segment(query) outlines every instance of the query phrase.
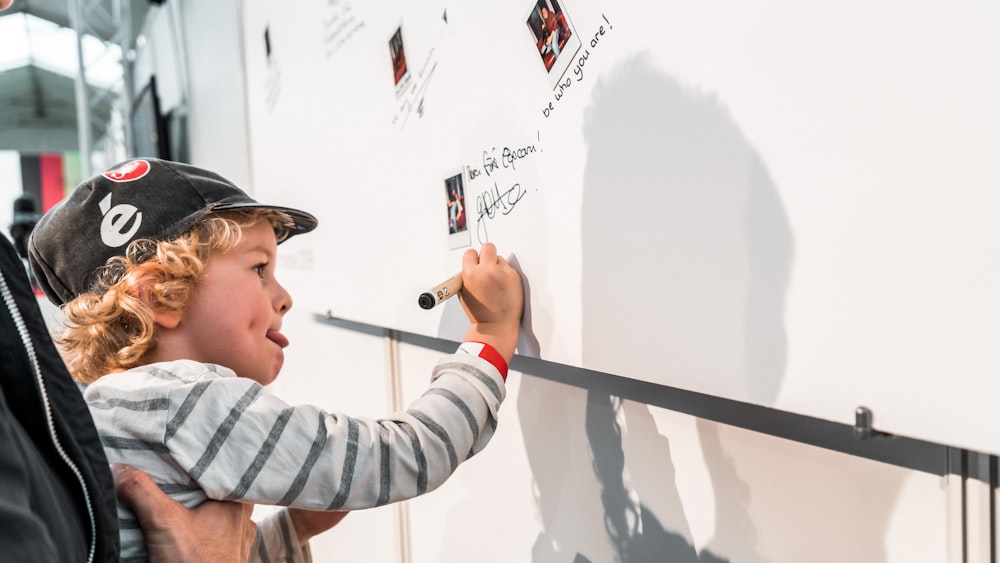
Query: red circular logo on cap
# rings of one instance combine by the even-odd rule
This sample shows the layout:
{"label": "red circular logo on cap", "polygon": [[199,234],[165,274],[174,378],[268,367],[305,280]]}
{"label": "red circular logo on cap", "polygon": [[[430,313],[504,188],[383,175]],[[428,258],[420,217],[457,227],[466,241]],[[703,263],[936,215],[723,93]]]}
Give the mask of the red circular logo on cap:
{"label": "red circular logo on cap", "polygon": [[145,176],[150,171],[151,167],[149,163],[145,160],[134,160],[124,164],[117,168],[103,173],[104,177],[112,181],[122,183],[137,180]]}

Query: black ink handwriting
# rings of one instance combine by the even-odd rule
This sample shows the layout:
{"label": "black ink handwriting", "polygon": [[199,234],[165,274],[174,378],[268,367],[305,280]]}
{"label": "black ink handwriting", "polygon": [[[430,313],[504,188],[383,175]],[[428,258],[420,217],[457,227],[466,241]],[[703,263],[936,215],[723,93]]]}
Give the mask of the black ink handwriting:
{"label": "black ink handwriting", "polygon": [[506,168],[516,169],[515,163],[518,159],[522,159],[536,152],[536,149],[534,145],[526,145],[528,146],[512,149],[505,146],[502,152],[502,159],[503,167]]}
{"label": "black ink handwriting", "polygon": [[[579,55],[575,62],[573,73],[576,77],[578,83],[584,79],[584,74],[583,69],[591,54],[591,49],[596,49],[607,32],[613,28],[606,15],[602,14],[602,17],[607,24],[607,29],[603,24],[598,27],[590,41],[590,49],[584,49],[583,53]],[[543,116],[549,118],[556,108],[556,102],[559,102],[566,94],[573,81],[570,74],[557,83],[553,93],[553,100],[548,101],[542,110]]]}
{"label": "black ink handwriting", "polygon": [[584,50],[584,52],[579,58],[574,69],[574,74],[578,75],[577,81],[583,81],[583,67],[590,55],[590,50]]}
{"label": "black ink handwriting", "polygon": [[477,236],[481,245],[489,241],[486,220],[496,218],[497,214],[507,215],[513,211],[516,205],[527,193],[518,182],[502,193],[498,185],[494,182],[494,188],[477,196],[477,208],[479,215],[477,221]]}
{"label": "black ink handwriting", "polygon": [[562,98],[566,90],[573,84],[568,76],[566,79],[558,83],[557,90],[554,95],[555,100],[558,101]]}
{"label": "black ink handwriting", "polygon": [[[496,158],[489,153],[490,152],[483,150],[483,168],[488,177],[495,170],[499,167]],[[495,151],[495,147],[491,150]]]}

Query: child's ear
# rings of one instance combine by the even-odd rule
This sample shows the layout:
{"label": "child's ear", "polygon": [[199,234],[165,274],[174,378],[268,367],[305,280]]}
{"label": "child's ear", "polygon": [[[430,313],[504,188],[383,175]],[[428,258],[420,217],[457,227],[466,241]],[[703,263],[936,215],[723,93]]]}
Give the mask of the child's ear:
{"label": "child's ear", "polygon": [[157,325],[167,329],[174,328],[179,324],[182,316],[182,311],[167,306],[156,298],[144,283],[148,280],[142,280],[138,285],[137,298],[145,304],[153,313],[153,320]]}
{"label": "child's ear", "polygon": [[182,311],[178,310],[170,309],[161,306],[159,307],[154,307],[154,320],[156,324],[164,328],[170,329],[175,328],[179,325],[182,315]]}

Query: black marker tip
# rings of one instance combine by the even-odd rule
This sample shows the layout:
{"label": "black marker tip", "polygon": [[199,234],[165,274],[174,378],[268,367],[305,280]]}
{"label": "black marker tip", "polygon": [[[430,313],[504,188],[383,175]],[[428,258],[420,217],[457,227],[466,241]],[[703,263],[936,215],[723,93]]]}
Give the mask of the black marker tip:
{"label": "black marker tip", "polygon": [[419,306],[424,309],[430,309],[434,307],[436,303],[434,296],[430,292],[425,292],[419,296],[418,301]]}

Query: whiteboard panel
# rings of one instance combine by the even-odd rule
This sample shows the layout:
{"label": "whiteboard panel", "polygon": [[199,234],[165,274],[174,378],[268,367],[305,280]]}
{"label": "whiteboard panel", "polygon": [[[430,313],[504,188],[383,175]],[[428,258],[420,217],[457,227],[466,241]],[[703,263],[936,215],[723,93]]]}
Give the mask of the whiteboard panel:
{"label": "whiteboard panel", "polygon": [[[417,295],[458,272],[464,250],[490,240],[523,271],[529,296],[520,354],[846,423],[863,404],[873,410],[877,429],[973,449],[1000,453],[999,356],[1000,249],[1000,79],[994,69],[1000,48],[1000,6],[988,1],[807,4],[776,0],[761,3],[547,0],[566,21],[563,50],[548,62],[529,23],[541,2],[292,2],[280,5],[247,0],[243,15],[253,191],[262,199],[305,208],[320,217],[320,227],[295,247],[308,256],[319,290],[296,296],[298,307],[413,333],[460,339],[467,325],[457,300],[426,311],[417,306]],[[447,187],[462,191],[464,216],[451,216]]]}

